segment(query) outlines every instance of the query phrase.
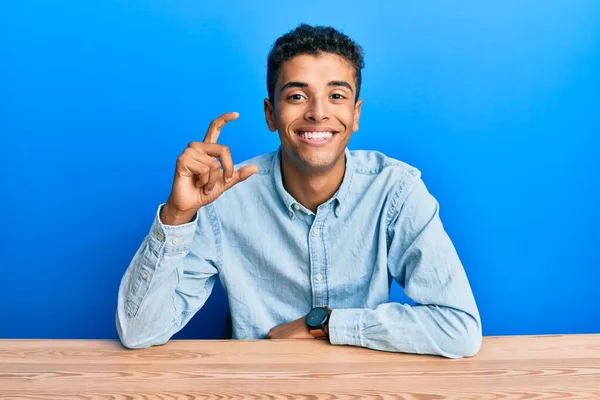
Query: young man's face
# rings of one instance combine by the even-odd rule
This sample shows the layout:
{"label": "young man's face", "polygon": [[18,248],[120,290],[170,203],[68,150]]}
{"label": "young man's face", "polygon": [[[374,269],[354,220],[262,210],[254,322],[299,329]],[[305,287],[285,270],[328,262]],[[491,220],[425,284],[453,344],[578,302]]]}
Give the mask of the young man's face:
{"label": "young man's face", "polygon": [[265,98],[265,114],[270,131],[278,130],[283,150],[288,159],[294,163],[297,168],[310,172],[323,172],[329,170],[338,162],[343,162],[344,150],[353,132],[357,131],[362,101],[355,102],[356,88],[354,67],[346,60],[336,54],[327,53],[316,56],[310,55],[300,55],[283,63],[274,89],[274,106]]}

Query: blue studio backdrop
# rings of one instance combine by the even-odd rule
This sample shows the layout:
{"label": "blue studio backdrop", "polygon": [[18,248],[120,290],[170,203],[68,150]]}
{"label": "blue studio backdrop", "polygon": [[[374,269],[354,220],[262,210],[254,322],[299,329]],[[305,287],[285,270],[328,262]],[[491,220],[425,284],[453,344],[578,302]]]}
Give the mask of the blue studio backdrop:
{"label": "blue studio backdrop", "polygon": [[[231,147],[235,163],[278,147],[278,137],[266,129],[263,112],[267,53],[276,38],[302,22],[333,26],[352,36],[366,51],[362,95],[364,101],[361,128],[350,143],[350,149],[375,149],[419,167],[429,188],[441,204],[440,214],[465,266],[482,315],[484,335],[575,333],[600,332],[600,188],[600,102],[600,1],[305,2],[123,1],[110,0],[39,2],[26,0],[0,3],[0,161],[2,228],[0,243],[0,338],[116,338],[114,319],[117,291],[121,277],[150,227],[157,207],[169,194],[176,158],[191,140],[201,140],[210,121],[225,111],[239,111],[241,117],[226,127],[219,140]],[[206,305],[176,338],[219,338],[228,304],[221,286],[216,288]],[[404,301],[401,287],[393,286],[392,300]]]}

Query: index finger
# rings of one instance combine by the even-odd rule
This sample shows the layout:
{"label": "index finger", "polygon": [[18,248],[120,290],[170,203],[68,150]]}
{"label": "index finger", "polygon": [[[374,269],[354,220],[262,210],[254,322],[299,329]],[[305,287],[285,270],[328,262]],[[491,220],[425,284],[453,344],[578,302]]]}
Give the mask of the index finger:
{"label": "index finger", "polygon": [[226,123],[235,120],[239,117],[239,113],[235,112],[230,112],[222,115],[217,118],[211,122],[205,136],[203,142],[208,143],[216,143],[219,136],[221,130]]}

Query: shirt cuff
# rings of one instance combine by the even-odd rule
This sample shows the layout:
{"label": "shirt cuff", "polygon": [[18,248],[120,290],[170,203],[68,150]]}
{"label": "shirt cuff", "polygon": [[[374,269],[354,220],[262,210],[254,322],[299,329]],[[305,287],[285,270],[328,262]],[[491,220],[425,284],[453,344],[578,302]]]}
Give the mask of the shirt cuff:
{"label": "shirt cuff", "polygon": [[160,214],[165,202],[158,207],[150,232],[149,237],[150,246],[158,253],[160,249],[168,253],[179,253],[189,250],[191,246],[197,225],[198,214],[196,214],[191,222],[180,225],[164,225],[160,219]]}
{"label": "shirt cuff", "polygon": [[359,309],[334,309],[330,317],[329,324],[329,340],[331,344],[344,345],[363,346],[361,331],[362,320],[365,310]]}

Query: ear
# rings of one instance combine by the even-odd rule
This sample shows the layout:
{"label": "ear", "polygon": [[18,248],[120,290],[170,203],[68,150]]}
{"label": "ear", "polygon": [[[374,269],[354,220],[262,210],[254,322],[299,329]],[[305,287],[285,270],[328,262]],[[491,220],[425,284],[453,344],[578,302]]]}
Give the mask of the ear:
{"label": "ear", "polygon": [[266,121],[268,128],[271,132],[275,132],[277,129],[275,121],[274,108],[274,107],[267,97],[264,100],[264,110]]}
{"label": "ear", "polygon": [[358,100],[355,105],[354,114],[353,126],[352,131],[355,132],[359,130],[359,122],[361,110],[362,102],[362,100]]}

